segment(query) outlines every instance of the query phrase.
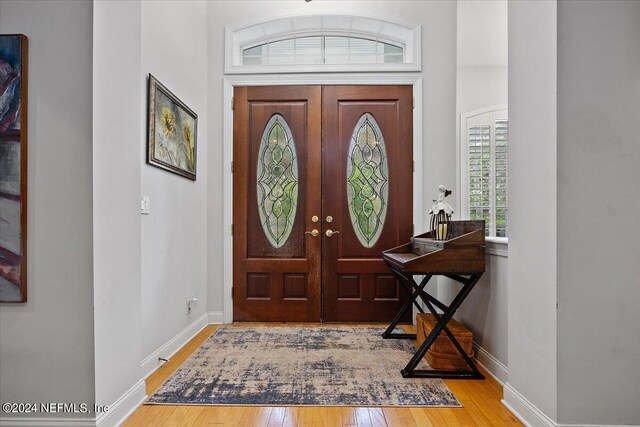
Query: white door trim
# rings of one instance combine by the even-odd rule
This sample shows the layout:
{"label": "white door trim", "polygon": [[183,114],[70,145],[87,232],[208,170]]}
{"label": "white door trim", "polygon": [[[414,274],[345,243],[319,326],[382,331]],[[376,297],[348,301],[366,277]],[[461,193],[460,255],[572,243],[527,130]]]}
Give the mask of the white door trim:
{"label": "white door trim", "polygon": [[422,134],[422,76],[417,73],[397,74],[357,74],[294,74],[280,75],[276,74],[264,75],[229,75],[224,77],[223,82],[223,226],[224,233],[223,240],[223,306],[224,312],[223,319],[224,323],[231,323],[233,319],[232,285],[233,279],[233,241],[231,233],[231,229],[233,218],[233,175],[231,169],[231,163],[233,159],[233,120],[232,99],[234,86],[304,85],[413,85],[414,106],[413,113],[413,156],[415,167],[413,179],[413,219],[416,229],[420,230],[424,228],[422,211],[423,199]]}

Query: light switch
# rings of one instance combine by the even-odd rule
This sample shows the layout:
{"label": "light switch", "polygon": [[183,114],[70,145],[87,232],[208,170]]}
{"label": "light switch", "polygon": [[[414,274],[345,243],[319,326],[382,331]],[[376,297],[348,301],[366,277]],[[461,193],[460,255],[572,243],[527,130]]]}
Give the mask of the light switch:
{"label": "light switch", "polygon": [[140,204],[141,214],[145,215],[149,215],[150,213],[150,197],[148,196],[143,195],[140,200]]}

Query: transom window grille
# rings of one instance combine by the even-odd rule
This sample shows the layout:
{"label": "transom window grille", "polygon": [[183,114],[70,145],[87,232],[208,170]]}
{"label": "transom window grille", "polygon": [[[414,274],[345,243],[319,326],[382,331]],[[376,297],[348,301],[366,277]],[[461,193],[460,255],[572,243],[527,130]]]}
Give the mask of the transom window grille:
{"label": "transom window grille", "polygon": [[404,46],[389,43],[376,40],[350,36],[338,36],[321,35],[313,36],[296,37],[270,42],[247,48],[242,50],[243,65],[276,65],[299,64],[370,64],[403,63],[404,59]]}
{"label": "transom window grille", "polygon": [[469,219],[485,221],[485,234],[489,237],[507,237],[508,221],[508,205],[507,201],[508,187],[508,122],[506,109],[486,111],[476,114],[463,115],[462,126],[462,168],[463,172],[462,199],[462,205]]}

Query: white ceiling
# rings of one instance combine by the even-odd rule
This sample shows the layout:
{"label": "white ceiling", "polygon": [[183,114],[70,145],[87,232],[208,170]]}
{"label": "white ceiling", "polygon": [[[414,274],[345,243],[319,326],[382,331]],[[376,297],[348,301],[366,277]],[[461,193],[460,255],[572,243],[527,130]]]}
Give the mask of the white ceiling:
{"label": "white ceiling", "polygon": [[507,46],[508,40],[507,19],[507,0],[459,0],[457,15],[457,44],[458,48],[457,57],[459,67],[488,67],[507,66]]}

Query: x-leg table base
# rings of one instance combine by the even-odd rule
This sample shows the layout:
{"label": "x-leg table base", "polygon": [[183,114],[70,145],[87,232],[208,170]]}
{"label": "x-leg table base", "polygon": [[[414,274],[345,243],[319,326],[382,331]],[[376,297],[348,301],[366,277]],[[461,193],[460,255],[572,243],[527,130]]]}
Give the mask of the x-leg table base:
{"label": "x-leg table base", "polygon": [[[417,301],[417,299],[420,295],[420,291],[423,291],[428,282],[433,275],[426,275],[418,286],[417,284],[416,288],[413,293],[411,287],[407,287],[403,282],[403,289],[408,293],[410,297],[399,311],[389,326],[382,335],[383,338],[388,339],[390,338],[395,339],[409,339],[416,340],[416,334],[396,333],[392,333],[408,309],[414,304],[420,312],[424,314],[424,311]],[[416,283],[411,279],[412,285]]]}
{"label": "x-leg table base", "polygon": [[[461,283],[463,286],[449,306],[446,305],[424,290],[428,282],[435,274],[425,273],[424,277],[419,284],[414,280],[413,275],[401,272],[388,263],[395,276],[402,284],[404,289],[409,293],[410,297],[400,310],[385,332],[382,334],[383,338],[416,339],[416,334],[406,334],[392,333],[407,310],[415,304],[421,313],[425,313],[417,301],[418,297],[422,300],[436,320],[436,324],[425,340],[415,353],[404,369],[401,370],[402,377],[408,378],[476,379],[485,378],[448,328],[447,324],[483,274],[481,273],[470,274],[468,278],[457,274],[439,274]],[[427,370],[415,369],[442,331],[444,331],[468,365],[469,370],[452,371],[448,370]],[[436,307],[444,312],[440,314],[436,311]]]}

